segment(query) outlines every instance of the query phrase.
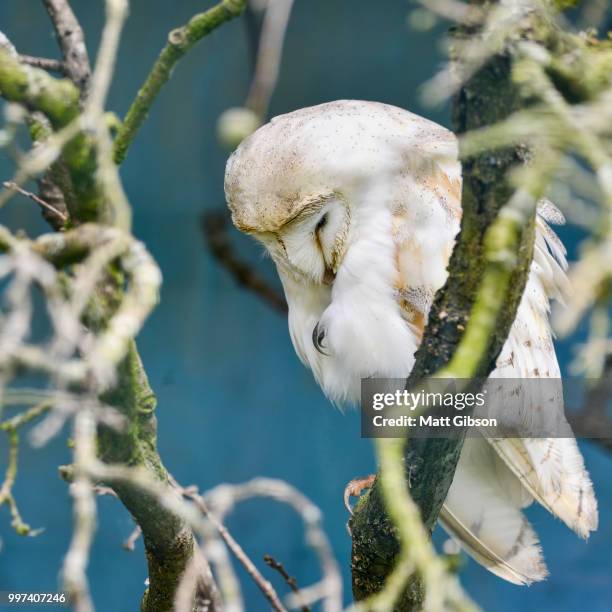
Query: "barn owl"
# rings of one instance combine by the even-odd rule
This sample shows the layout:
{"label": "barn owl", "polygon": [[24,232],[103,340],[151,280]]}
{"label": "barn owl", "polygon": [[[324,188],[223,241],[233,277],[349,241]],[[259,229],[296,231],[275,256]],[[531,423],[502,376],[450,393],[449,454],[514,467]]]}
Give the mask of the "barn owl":
{"label": "barn owl", "polygon": [[[361,378],[405,378],[410,374],[435,292],[445,283],[447,265],[460,224],[461,171],[455,136],[443,127],[400,108],[374,102],[336,101],[278,116],[245,140],[228,160],[225,178],[226,197],[235,226],[263,243],[277,267],[289,307],[288,321],[291,339],[301,361],[309,368],[326,395],[335,403],[359,403]],[[550,439],[466,439],[440,519],[443,528],[477,561],[497,575],[517,585],[544,579],[547,573],[537,535],[522,512],[534,499],[585,539],[597,527],[598,517],[593,487],[574,437]],[[548,321],[549,301],[566,290],[565,249],[547,223],[563,222],[560,212],[548,202],[538,208],[534,257],[517,316],[491,376],[513,378],[548,377],[561,378]]]}

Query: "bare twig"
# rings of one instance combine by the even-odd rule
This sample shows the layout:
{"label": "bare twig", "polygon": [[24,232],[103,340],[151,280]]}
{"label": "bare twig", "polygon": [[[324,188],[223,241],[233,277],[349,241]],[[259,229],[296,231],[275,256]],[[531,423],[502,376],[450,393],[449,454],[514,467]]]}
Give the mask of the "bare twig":
{"label": "bare twig", "polygon": [[17,471],[18,447],[19,441],[17,432],[12,428],[9,432],[9,448],[7,464],[4,480],[0,488],[0,506],[7,502],[10,499],[12,499],[12,488],[15,482]]}
{"label": "bare twig", "polygon": [[106,208],[112,212],[109,220],[111,224],[125,231],[131,231],[131,209],[120,180],[117,169],[113,161],[113,145],[104,114],[104,106],[114,71],[120,36],[128,11],[128,0],[106,0],[106,21],[103,31],[93,76],[91,82],[91,90],[86,102],[83,115],[86,123],[90,123],[97,136],[95,140],[97,153],[98,173]]}
{"label": "bare twig", "polygon": [[36,418],[46,413],[51,407],[53,402],[50,400],[43,400],[31,408],[15,416],[0,423],[0,430],[8,432],[12,430],[16,430],[22,426],[30,422]]}
{"label": "bare twig", "polygon": [[35,194],[22,188],[16,183],[12,181],[4,181],[3,186],[8,189],[11,189],[32,200],[40,206],[54,215],[63,222],[67,222],[67,215],[55,208]]}
{"label": "bare twig", "polygon": [[125,159],[129,147],[146,118],[153,103],[162,88],[169,79],[172,71],[178,61],[198,42],[212,31],[227,21],[241,14],[246,4],[246,0],[222,0],[219,4],[205,12],[196,15],[185,25],[170,32],[166,46],[164,47],[127,113],[114,144],[114,158],[117,165]]}
{"label": "bare twig", "polygon": [[19,56],[20,62],[27,65],[62,74],[66,74],[66,69],[64,64],[62,61],[54,59],[32,56],[21,54]]}
{"label": "bare twig", "polygon": [[229,240],[228,231],[231,226],[228,214],[224,211],[208,213],[202,216],[202,227],[206,243],[211,253],[220,264],[231,274],[238,284],[257,295],[269,306],[281,314],[286,314],[288,310],[287,304],[283,295],[272,287],[248,264],[236,256]]}
{"label": "bare twig", "polygon": [[[279,562],[270,555],[266,554],[263,558],[265,563],[271,568],[278,572],[284,580],[285,582],[296,595],[299,595],[300,591],[299,587],[295,578],[289,575],[285,569],[282,563]],[[311,608],[305,605],[300,608],[301,612],[311,612]]]}
{"label": "bare twig", "polygon": [[192,500],[195,504],[213,525],[228,548],[244,568],[270,603],[273,609],[278,612],[287,612],[270,582],[265,579],[254,564],[246,554],[242,548],[229,532],[225,526],[210,512],[203,497],[196,492],[193,488],[185,488],[181,490],[185,496]]}
{"label": "bare twig", "polygon": [[289,601],[290,606],[297,607],[309,605],[321,599],[323,612],[339,612],[342,608],[342,580],[328,540],[320,524],[322,519],[320,510],[307,498],[293,487],[280,480],[261,478],[256,478],[243,484],[237,485],[222,484],[205,494],[204,498],[219,521],[223,522],[226,515],[237,503],[253,497],[267,497],[289,505],[302,517],[306,531],[306,540],[317,555],[323,574],[322,579],[312,586],[301,589],[300,593],[291,595]]}
{"label": "bare twig", "polygon": [[64,59],[64,65],[65,73],[82,92],[82,99],[87,95],[91,73],[88,55],[83,31],[67,0],[43,0],[54,26],[56,34]]}
{"label": "bare twig", "polygon": [[75,525],[71,544],[65,559],[62,573],[65,586],[73,601],[75,610],[79,612],[92,612],[94,608],[89,591],[88,582],[86,572],[89,559],[89,554],[96,526],[96,504],[90,478],[85,468],[95,458],[95,445],[96,425],[93,417],[89,410],[83,409],[75,416],[74,429],[75,457],[75,479],[71,486],[71,492],[74,502],[74,513]]}

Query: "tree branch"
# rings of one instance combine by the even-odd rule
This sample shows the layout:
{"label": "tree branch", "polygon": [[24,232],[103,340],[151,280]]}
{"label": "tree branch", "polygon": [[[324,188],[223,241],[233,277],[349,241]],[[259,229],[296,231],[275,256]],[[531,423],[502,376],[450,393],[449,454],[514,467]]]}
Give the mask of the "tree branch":
{"label": "tree branch", "polygon": [[[92,137],[80,130],[79,90],[68,79],[56,79],[40,69],[22,65],[16,57],[12,57],[7,51],[0,49],[0,91],[5,99],[22,104],[31,111],[38,111],[46,116],[55,132],[46,134],[41,126],[35,128],[38,132],[42,130],[40,146],[33,150],[23,164],[22,179],[28,178],[31,169],[27,167],[27,162],[32,162],[32,167],[38,168],[41,163],[43,171],[48,166],[47,159],[54,161],[61,156],[66,165],[71,182],[72,197],[66,198],[72,220],[98,221],[103,211],[103,198],[96,176],[97,167]],[[73,209],[78,205],[78,210]]]}
{"label": "tree branch", "polygon": [[[194,555],[196,548],[193,532],[187,524],[158,499],[128,481],[110,483],[143,532],[149,575],[149,586],[144,596],[141,607],[143,611],[158,612],[172,609],[175,593],[183,574]],[[157,451],[156,440],[155,396],[151,388],[134,343],[132,343],[125,359],[120,365],[118,382],[115,388],[103,397],[104,401],[115,408],[126,417],[129,426],[119,431],[104,426],[99,429],[100,458],[105,462],[144,468],[154,479],[169,485],[171,480]],[[220,609],[221,602],[208,567],[202,575],[207,593],[212,600],[210,610]],[[180,498],[180,492],[175,489],[176,498]]]}
{"label": "tree branch", "polygon": [[64,58],[63,68],[65,73],[81,92],[83,98],[87,96],[91,74],[91,70],[83,32],[81,27],[72,10],[67,0],[43,0],[56,32],[56,36]]}
{"label": "tree branch", "polygon": [[[446,367],[451,375],[465,377],[486,377],[492,369],[509,331],[525,285],[532,256],[535,201],[530,195],[531,209],[527,208],[520,222],[510,215],[499,215],[501,207],[511,200],[514,189],[509,182],[508,170],[527,161],[527,151],[519,146],[477,156],[465,161],[463,168],[462,214],[461,229],[449,265],[449,275],[445,286],[436,294],[423,340],[416,354],[416,363],[408,381],[409,385]],[[401,550],[394,524],[385,510],[385,495],[379,480],[357,506],[351,525],[353,536],[352,565],[354,597],[359,601],[381,590]],[[425,529],[431,533],[452,482],[464,439],[458,436],[453,439],[409,439],[405,446],[404,461],[410,477],[410,495],[418,506]],[[459,133],[498,122],[519,106],[521,98],[511,76],[511,57],[506,53],[500,53],[489,60],[462,88],[453,105],[454,130]],[[395,610],[411,610],[420,608],[425,596],[422,567],[420,574],[413,575],[407,587],[397,599]],[[459,32],[469,36],[469,27]]]}
{"label": "tree branch", "polygon": [[230,221],[228,213],[224,211],[207,213],[202,216],[201,224],[207,247],[212,255],[222,267],[226,269],[240,286],[256,294],[269,306],[279,313],[284,315],[289,311],[284,295],[276,290],[250,265],[238,257],[232,248],[228,234],[228,230],[232,227]]}
{"label": "tree branch", "polygon": [[48,71],[55,72],[65,75],[66,71],[64,64],[62,61],[49,58],[37,57],[21,54],[19,56],[20,62],[27,65],[43,69]]}
{"label": "tree branch", "polygon": [[[300,596],[300,589],[295,578],[289,575],[282,563],[279,562],[267,553],[264,557],[264,562],[271,568],[277,571],[281,576],[287,585],[296,596]],[[300,612],[311,612],[310,606],[300,606]]]}
{"label": "tree branch", "polygon": [[3,186],[8,189],[13,189],[25,197],[29,198],[50,214],[55,216],[60,220],[62,224],[67,221],[67,217],[64,212],[56,208],[35,194],[24,189],[15,183],[10,181],[4,181]]}
{"label": "tree branch", "polygon": [[193,501],[196,506],[202,513],[212,524],[227,547],[243,567],[276,612],[287,612],[271,583],[263,577],[255,565],[247,555],[225,526],[210,512],[204,499],[198,492],[195,487],[181,489],[182,494]]}
{"label": "tree branch", "polygon": [[166,46],[164,47],[128,111],[114,143],[114,160],[118,165],[125,159],[128,149],[146,118],[153,103],[161,89],[170,78],[172,70],[178,61],[199,41],[222,24],[240,15],[246,4],[246,0],[222,0],[219,4],[205,12],[196,15],[185,25],[170,32]]}
{"label": "tree branch", "polygon": [[[119,185],[108,168],[101,123],[104,100],[112,72],[115,52],[123,16],[124,3],[108,1],[107,20],[92,86],[92,95],[86,99],[82,114],[79,89],[67,80],[56,80],[41,70],[21,64],[15,54],[0,49],[0,90],[5,98],[22,104],[34,112],[40,111],[48,118],[54,131],[45,135],[44,142],[28,156],[22,177],[39,172],[59,157],[66,162],[74,192],[70,212],[71,221],[77,225],[99,217],[111,195],[114,203]],[[150,585],[143,599],[142,609],[146,611],[172,610],[175,594],[187,567],[194,567],[199,601],[206,601],[206,610],[220,610],[221,602],[209,566],[197,547],[192,529],[185,520],[167,507],[167,500],[146,494],[130,480],[112,482],[119,497],[142,528],[149,569]],[[98,453],[105,460],[142,468],[154,480],[167,485],[170,479],[156,450],[155,398],[150,388],[134,343],[130,341],[127,354],[118,367],[116,385],[103,399],[125,417],[126,426],[117,430],[103,423],[99,425]],[[122,267],[109,266],[103,246],[100,253],[92,256],[102,262],[104,268],[92,279],[97,291],[86,312],[87,325],[102,338],[113,326],[114,317],[123,306],[137,306],[124,293]],[[66,59],[67,73],[86,90],[88,86],[89,65],[82,42],[82,33],[68,5],[61,0],[47,0],[47,7],[54,20]],[[81,521],[85,497],[76,495],[77,528],[67,561],[68,574],[85,610],[90,605],[86,593],[85,562],[91,531],[80,530],[80,526],[91,524],[89,520]],[[54,264],[60,266],[88,251],[88,246],[69,244],[57,233],[46,241],[47,250],[59,249]],[[204,35],[203,29],[217,27],[225,18],[215,23],[197,21],[177,49],[183,54],[196,41],[191,37]],[[105,346],[99,345],[104,355],[93,356],[91,366],[107,361],[108,351],[119,356],[123,350],[114,340]],[[119,333],[134,335],[125,318],[120,316]],[[30,351],[25,357],[33,364],[43,365],[40,353]],[[83,493],[87,484],[85,475],[81,475],[75,493]],[[236,3],[227,1],[223,3],[223,16],[227,6],[230,11],[236,8]],[[70,30],[73,26],[79,29],[75,38]],[[105,231],[98,226],[97,235],[101,236]],[[175,44],[182,34],[179,30]]]}

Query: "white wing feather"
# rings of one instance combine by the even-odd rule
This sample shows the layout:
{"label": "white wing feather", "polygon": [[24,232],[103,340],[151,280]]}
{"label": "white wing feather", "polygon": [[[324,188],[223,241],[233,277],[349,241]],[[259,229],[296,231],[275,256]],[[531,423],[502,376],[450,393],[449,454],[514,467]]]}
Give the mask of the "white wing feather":
{"label": "white wing feather", "polygon": [[[563,399],[560,393],[554,393],[554,385],[540,385],[536,388],[551,397],[526,397],[524,403],[525,417],[534,415],[538,406],[545,406],[545,415],[548,424],[560,437],[551,438],[493,439],[489,441],[523,485],[536,500],[582,537],[588,537],[589,533],[597,528],[598,519],[597,506],[592,484],[576,442],[564,415]],[[561,299],[567,290],[565,250],[553,231],[549,227],[539,211],[534,258],[528,283],[519,307],[516,319],[492,377],[507,378],[560,378],[560,372],[555,353],[548,320],[549,298]],[[544,213],[558,223],[560,213],[547,201]]]}
{"label": "white wing feather", "polygon": [[[476,442],[488,446],[484,441],[468,440],[440,517],[441,524],[473,558],[498,576],[519,585],[544,579],[546,572],[537,538],[520,509],[535,499],[584,538],[597,527],[597,506],[592,485],[579,450],[564,415],[562,393],[554,397],[525,397],[520,414],[505,414],[505,419],[528,423],[544,418],[550,428],[567,436],[547,439],[488,439],[489,443],[503,461],[504,470],[497,466],[494,474],[488,465],[478,464],[485,457]],[[560,378],[548,317],[550,299],[562,300],[567,288],[565,248],[546,222],[563,223],[563,217],[554,205],[547,201],[539,204],[533,260],[527,285],[507,341],[499,357],[496,370],[490,376],[501,378]],[[410,299],[416,284],[418,289],[424,285],[430,294],[439,286],[436,274],[426,269],[433,261],[426,256],[418,232],[412,231],[408,210],[399,210],[395,224],[411,237],[404,238],[401,229],[397,229],[399,280],[399,301],[411,325],[426,320],[427,310]],[[434,180],[437,198],[448,211],[458,206],[455,190],[440,188],[445,183],[457,184],[457,173],[449,173],[447,181]],[[555,392],[560,386],[534,385],[535,392]],[[535,408],[547,401],[544,417]]]}
{"label": "white wing feather", "polygon": [[484,440],[471,438],[466,440],[452,485],[440,515],[440,521],[444,529],[459,542],[466,552],[482,565],[498,576],[516,584],[528,584],[543,579],[547,574],[537,536],[521,511],[522,507],[530,502],[514,476],[496,455],[494,451]]}

